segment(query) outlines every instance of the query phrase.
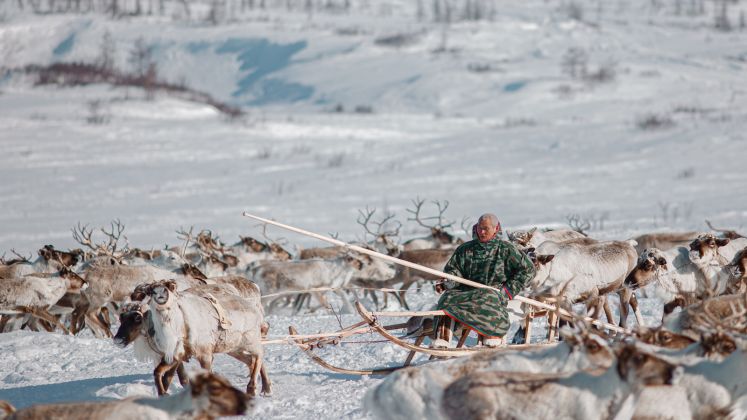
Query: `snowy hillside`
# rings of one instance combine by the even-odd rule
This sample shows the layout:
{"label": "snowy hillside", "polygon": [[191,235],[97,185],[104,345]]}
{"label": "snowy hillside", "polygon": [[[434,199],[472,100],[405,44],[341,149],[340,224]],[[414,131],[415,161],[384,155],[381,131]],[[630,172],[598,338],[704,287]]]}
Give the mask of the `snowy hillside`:
{"label": "snowy hillside", "polygon": [[[434,1],[359,0],[325,2],[351,6],[323,10],[322,2],[266,1],[266,7],[241,11],[241,3],[191,3],[189,18],[178,3],[167,3],[164,15],[111,17],[99,9],[88,13],[32,13],[30,3],[5,0],[0,7],[0,253],[30,255],[46,243],[64,249],[77,246],[69,230],[78,223],[102,226],[119,217],[132,246],[159,248],[177,243],[176,229],[210,229],[228,244],[237,242],[240,234],[261,237],[261,228],[240,214],[245,211],[348,241],[362,237],[363,231],[355,222],[358,210],[369,206],[395,213],[407,238],[427,233],[407,218],[412,199],[449,200],[447,216],[458,227],[462,218],[495,211],[505,228],[565,225],[572,214],[590,223],[592,237],[622,239],[653,230],[704,230],[704,220],[743,232],[747,229],[747,28],[741,27],[747,3],[729,4],[730,31],[714,28],[718,2],[676,1],[624,0],[545,1],[535,0],[486,1],[480,20],[463,19],[468,2],[453,0],[450,22],[435,18]],[[149,365],[136,363],[131,349],[117,349],[110,341],[22,331],[0,335],[0,397],[21,406],[44,401],[93,399],[155,393]],[[363,418],[361,395],[380,379],[347,377],[322,370],[293,348],[280,346],[268,350],[268,369],[275,383],[275,396],[260,401],[256,418]],[[159,81],[185,85],[247,112],[242,118],[227,118],[213,106],[157,91],[152,99],[140,88],[99,84],[75,87],[35,86],[35,74],[24,72],[25,66],[78,62],[96,64],[109,54],[117,71],[136,72],[131,55],[137,45],[149,51]],[[354,349],[328,349],[325,353],[336,365],[365,368],[403,360],[404,353],[389,345],[355,345]],[[284,335],[289,324],[310,333],[339,327],[333,315],[271,316],[272,335]],[[244,387],[246,370],[230,359],[217,358],[216,370]],[[298,247],[317,246],[319,242],[270,228],[267,233]],[[660,318],[660,307],[646,300],[644,315],[653,322]],[[414,299],[418,308],[429,308],[437,296],[429,292]],[[135,2],[122,2],[120,7],[131,12]]]}

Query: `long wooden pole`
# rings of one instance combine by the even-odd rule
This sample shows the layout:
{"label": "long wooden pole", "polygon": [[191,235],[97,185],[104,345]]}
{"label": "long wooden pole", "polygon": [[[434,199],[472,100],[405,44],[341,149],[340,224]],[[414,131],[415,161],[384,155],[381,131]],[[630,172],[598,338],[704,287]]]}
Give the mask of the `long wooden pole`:
{"label": "long wooden pole", "polygon": [[[494,290],[501,293],[499,289],[469,280],[414,263],[400,259],[355,245],[288,225],[254,215],[243,211],[243,216],[268,224],[311,237],[384,260],[408,267],[473,287]],[[579,316],[569,312],[564,309],[555,307],[551,305],[521,296],[514,296],[514,299],[529,305],[552,311],[557,311],[561,314],[572,319]],[[584,317],[584,320],[598,326],[611,330],[627,334],[632,334],[630,330],[589,317]]]}

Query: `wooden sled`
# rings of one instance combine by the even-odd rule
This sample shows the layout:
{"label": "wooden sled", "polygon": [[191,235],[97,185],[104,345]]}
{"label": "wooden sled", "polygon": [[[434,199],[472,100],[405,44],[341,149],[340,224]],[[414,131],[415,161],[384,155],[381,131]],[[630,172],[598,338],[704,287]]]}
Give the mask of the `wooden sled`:
{"label": "wooden sled", "polygon": [[[463,333],[456,348],[439,349],[426,347],[422,345],[425,338],[431,335],[431,331],[425,331],[415,337],[414,344],[393,334],[389,331],[406,328],[406,324],[398,324],[386,326],[379,323],[375,314],[367,310],[360,302],[356,302],[356,309],[364,321],[346,328],[337,332],[331,337],[326,333],[325,337],[297,338],[292,338],[293,343],[316,363],[325,368],[334,372],[352,375],[386,375],[400,369],[410,366],[414,356],[418,353],[426,354],[434,358],[449,358],[487,352],[497,352],[521,349],[531,349],[553,344],[527,344],[509,345],[493,348],[489,347],[463,348],[469,331]],[[313,352],[313,348],[321,348],[328,344],[333,345],[339,344],[344,337],[369,332],[376,332],[390,342],[409,351],[408,355],[403,365],[391,367],[371,369],[349,369],[335,366],[327,362]],[[295,328],[291,326],[289,330],[291,337],[305,337],[297,333]],[[360,327],[367,324],[368,329]],[[432,315],[432,311],[427,313]]]}

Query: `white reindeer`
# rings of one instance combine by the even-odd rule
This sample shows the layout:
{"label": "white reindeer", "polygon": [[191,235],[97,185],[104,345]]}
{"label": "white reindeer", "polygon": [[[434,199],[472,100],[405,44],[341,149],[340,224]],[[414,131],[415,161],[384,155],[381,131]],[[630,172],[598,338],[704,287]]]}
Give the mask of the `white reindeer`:
{"label": "white reindeer", "polygon": [[519,230],[508,232],[508,239],[522,249],[533,248],[537,248],[546,241],[558,242],[562,242],[574,239],[582,239],[587,238],[587,236],[577,231],[570,229],[559,229],[555,230],[539,231],[537,227],[527,230]]}
{"label": "white reindeer", "polygon": [[79,293],[84,284],[84,280],[68,269],[64,268],[57,274],[46,274],[40,273],[28,275],[20,278],[12,278],[0,280],[0,314],[9,315],[29,314],[33,316],[44,320],[60,328],[68,334],[67,328],[58,321],[59,320],[49,313],[49,309],[55,304],[67,293]]}
{"label": "white reindeer", "polygon": [[485,371],[495,371],[533,373],[563,373],[568,374],[581,370],[604,370],[614,363],[615,356],[605,339],[591,330],[575,332],[565,328],[560,331],[565,340],[557,345],[536,350],[489,352],[467,357],[410,368],[395,372],[374,388],[367,392],[364,402],[365,408],[377,418],[406,420],[418,418],[443,419],[441,400],[451,397],[443,393],[448,385],[461,378]]}
{"label": "white reindeer", "polygon": [[195,374],[190,383],[178,394],[157,399],[147,398],[130,398],[120,401],[41,404],[19,410],[10,415],[9,419],[48,419],[71,420],[86,419],[95,420],[118,419],[160,420],[183,419],[213,419],[223,416],[236,416],[245,414],[249,404],[244,393],[232,386],[226,379],[207,371]]}
{"label": "white reindeer", "polygon": [[636,400],[644,385],[671,385],[675,366],[637,348],[633,345],[627,344],[616,349],[617,361],[601,373],[577,372],[573,374],[535,374],[496,372],[490,371],[476,373],[462,377],[448,386],[441,404],[447,418],[463,420],[494,418],[510,418],[613,419],[628,419],[632,416]]}
{"label": "white reindeer", "polygon": [[[689,248],[679,247],[664,251],[654,248],[647,249],[642,252],[635,268],[625,281],[626,286],[635,289],[644,289],[647,293],[657,297],[666,303],[664,310],[665,314],[671,313],[674,308],[694,299],[703,299],[707,297],[721,295],[728,291],[731,284],[735,282],[733,278],[735,272],[728,264],[729,260],[719,253],[719,248],[729,244],[729,239],[718,239],[710,235],[703,235],[691,243]],[[738,251],[729,249],[728,255],[733,258]]]}
{"label": "white reindeer", "polygon": [[[566,307],[577,302],[596,303],[595,316],[599,316],[602,306],[607,313],[608,321],[612,321],[610,311],[606,304],[606,294],[613,292],[621,293],[621,301],[629,299],[627,291],[621,288],[626,277],[636,266],[637,256],[631,243],[622,241],[612,241],[586,244],[570,242],[561,243],[555,255],[537,255],[535,265],[537,270],[528,287],[533,295],[546,296],[560,296]],[[621,304],[621,321],[627,317],[627,306]],[[643,325],[642,314],[636,310],[636,318],[639,325]]]}
{"label": "white reindeer", "polygon": [[[148,290],[149,302],[154,332],[153,339],[154,349],[163,355],[163,363],[156,368],[157,375],[170,370],[191,356],[195,357],[203,368],[210,370],[215,353],[225,353],[246,364],[250,371],[250,380],[247,386],[247,394],[256,395],[257,391],[256,384],[262,365],[263,350],[261,340],[263,321],[263,312],[258,296],[251,300],[217,290],[209,293],[199,287],[180,292],[176,292],[176,282],[166,281],[155,284]],[[263,383],[262,392],[268,395],[271,391],[271,385],[268,381]],[[160,395],[164,393],[163,380],[155,380]]]}
{"label": "white reindeer", "polygon": [[[261,261],[255,262],[250,270],[250,276],[260,287],[265,294],[287,291],[294,291],[303,292],[311,289],[326,287],[334,289],[334,293],[341,297],[347,311],[353,312],[352,305],[341,289],[348,285],[353,278],[386,279],[391,278],[394,274],[394,268],[381,260],[372,258],[366,255],[359,257],[344,255],[330,260],[314,259],[290,261]],[[321,294],[315,294],[322,304],[326,307],[326,301]],[[270,307],[274,306],[271,302]]]}

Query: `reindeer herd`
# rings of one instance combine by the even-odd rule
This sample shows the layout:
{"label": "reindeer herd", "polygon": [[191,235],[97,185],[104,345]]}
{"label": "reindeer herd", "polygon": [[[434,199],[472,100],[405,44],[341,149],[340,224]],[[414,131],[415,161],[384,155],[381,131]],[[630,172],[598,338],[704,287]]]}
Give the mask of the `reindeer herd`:
{"label": "reindeer herd", "polygon": [[[709,232],[657,233],[613,241],[592,239],[580,229],[510,231],[507,238],[531,257],[537,272],[523,294],[539,300],[548,299],[567,309],[582,303],[589,315],[625,327],[631,308],[639,327],[634,338],[609,337],[576,321],[572,329],[565,328],[561,344],[536,351],[505,350],[399,371],[368,393],[364,405],[379,418],[535,418],[552,416],[568,418],[709,418],[747,414],[746,384],[737,373],[747,373],[742,337],[747,331],[747,239],[733,231],[713,229]],[[232,402],[237,391],[216,375],[204,373],[190,379],[182,365],[193,357],[209,373],[215,353],[227,354],[248,366],[247,395],[272,394],[272,385],[264,366],[262,341],[269,329],[264,313],[289,306],[294,313],[330,308],[326,293],[335,293],[346,309],[353,312],[351,300],[368,297],[377,305],[389,305],[390,297],[409,310],[406,294],[412,288],[436,277],[338,247],[287,250],[263,231],[265,241],[243,236],[228,246],[210,231],[177,231],[181,246],[155,250],[132,248],[123,233],[124,225],[115,220],[109,230],[102,228],[103,242],[93,241],[94,230],[80,224],[73,228],[73,237],[82,248],[64,251],[45,244],[35,260],[17,254],[15,259],[0,259],[0,332],[26,329],[77,334],[87,328],[98,338],[111,338],[120,346],[132,345],[138,359],[152,362],[157,393],[165,396],[175,375],[185,388],[171,404],[134,400],[126,401],[146,411],[157,405],[170,416],[206,418],[244,413],[246,402]],[[424,200],[414,200],[410,220],[429,230],[431,236],[399,242],[400,224],[389,214],[375,221],[375,209],[360,210],[358,220],[365,237],[358,245],[440,271],[459,244],[471,238],[458,238],[446,230],[454,225],[443,218],[448,203],[435,202],[438,215],[423,216]],[[637,298],[657,296],[664,304],[663,328],[645,329]],[[16,418],[71,417],[78,408],[49,406],[34,411],[17,411]],[[620,317],[615,320],[608,296],[618,295]],[[216,399],[203,382],[215,386],[224,397]],[[656,401],[672,401],[670,415]],[[462,221],[463,232],[472,233],[468,222]]]}

